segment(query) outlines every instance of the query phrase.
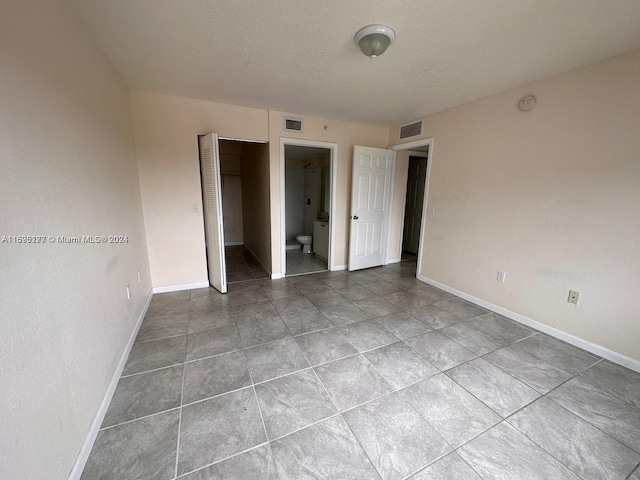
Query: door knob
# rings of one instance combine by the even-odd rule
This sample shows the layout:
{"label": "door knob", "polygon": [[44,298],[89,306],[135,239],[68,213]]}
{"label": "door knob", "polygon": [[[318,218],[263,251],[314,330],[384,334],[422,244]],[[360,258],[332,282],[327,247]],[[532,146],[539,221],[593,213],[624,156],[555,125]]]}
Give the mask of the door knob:
{"label": "door knob", "polygon": [[356,220],[360,217],[357,216],[353,216],[352,219]]}

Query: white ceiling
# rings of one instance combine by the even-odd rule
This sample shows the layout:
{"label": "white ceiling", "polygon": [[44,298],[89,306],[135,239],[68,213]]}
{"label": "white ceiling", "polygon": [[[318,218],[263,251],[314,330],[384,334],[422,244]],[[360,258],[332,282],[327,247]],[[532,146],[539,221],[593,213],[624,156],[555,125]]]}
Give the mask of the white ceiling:
{"label": "white ceiling", "polygon": [[[382,125],[396,124],[561,72],[640,48],[640,1],[634,0],[171,0],[71,0],[127,85],[134,88],[246,106]],[[370,23],[385,23],[396,30],[396,40],[384,55],[373,61],[361,54],[352,38],[357,30]]]}

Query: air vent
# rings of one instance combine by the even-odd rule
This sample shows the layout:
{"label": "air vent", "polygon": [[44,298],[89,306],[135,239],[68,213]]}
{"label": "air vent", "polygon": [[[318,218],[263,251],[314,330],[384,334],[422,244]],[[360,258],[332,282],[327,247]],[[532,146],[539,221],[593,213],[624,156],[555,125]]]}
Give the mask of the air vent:
{"label": "air vent", "polygon": [[284,131],[302,132],[302,121],[301,119],[289,118],[285,118],[284,121]]}
{"label": "air vent", "polygon": [[421,135],[423,128],[423,123],[421,119],[420,121],[414,122],[400,126],[400,139],[404,139],[407,138]]}

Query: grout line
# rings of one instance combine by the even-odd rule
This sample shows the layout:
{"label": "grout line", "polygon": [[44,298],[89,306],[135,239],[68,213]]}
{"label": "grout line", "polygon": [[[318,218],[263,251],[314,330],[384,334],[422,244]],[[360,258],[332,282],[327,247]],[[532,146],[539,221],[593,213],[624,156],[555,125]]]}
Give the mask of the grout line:
{"label": "grout line", "polygon": [[182,415],[183,409],[184,391],[186,372],[186,365],[183,366],[182,388],[181,395],[181,399],[180,403],[181,403],[180,409],[177,440],[176,449],[175,474],[176,478],[178,475],[178,470],[180,449],[181,427]]}
{"label": "grout line", "polygon": [[181,408],[180,406],[175,407],[153,413],[122,422],[102,428],[98,431],[104,431],[127,424],[129,424],[137,421],[155,416],[177,410]]}
{"label": "grout line", "polygon": [[197,468],[197,469],[187,472],[183,473],[180,477],[175,477],[177,478],[173,480],[177,480],[178,478],[182,478],[193,473],[202,471],[203,470],[214,465],[221,463],[225,461],[239,456],[257,449],[261,447],[268,446],[270,442],[266,441],[268,442],[263,442],[250,448],[243,450],[232,455],[228,456],[216,461]]}

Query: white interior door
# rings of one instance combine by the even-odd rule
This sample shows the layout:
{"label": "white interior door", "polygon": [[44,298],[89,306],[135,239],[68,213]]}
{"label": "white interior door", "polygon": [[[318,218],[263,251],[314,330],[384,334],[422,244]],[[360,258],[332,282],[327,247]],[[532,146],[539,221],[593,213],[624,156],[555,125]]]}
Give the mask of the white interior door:
{"label": "white interior door", "polygon": [[220,164],[218,146],[218,134],[209,134],[199,138],[203,200],[203,209],[205,228],[205,234],[209,281],[210,285],[222,293],[227,293],[225,256],[224,245],[224,233],[222,209]]}
{"label": "white interior door", "polygon": [[391,191],[391,181],[395,151],[389,150],[359,146],[355,146],[354,151],[353,168],[351,214],[349,258],[349,270],[355,270],[383,265],[385,261],[387,246],[389,223]]}
{"label": "white interior door", "polygon": [[423,158],[410,157],[409,162],[409,170],[408,174],[404,224],[403,245],[403,250],[417,255],[419,246],[423,209],[425,187],[426,183],[427,159]]}

